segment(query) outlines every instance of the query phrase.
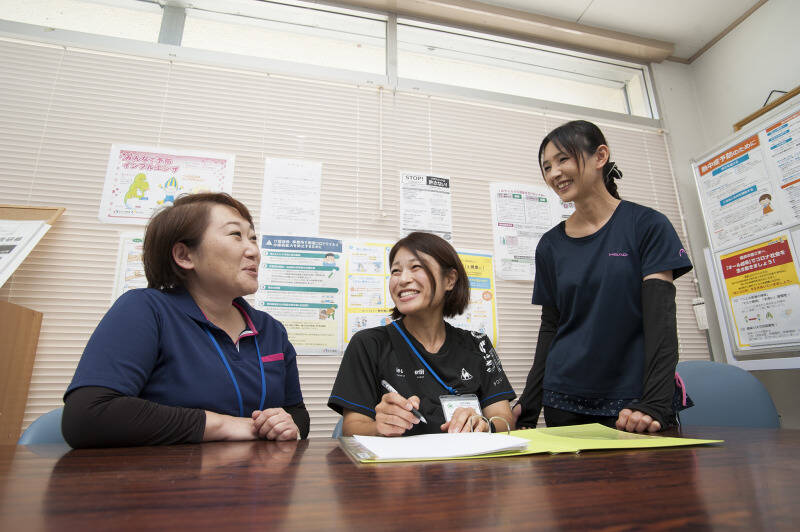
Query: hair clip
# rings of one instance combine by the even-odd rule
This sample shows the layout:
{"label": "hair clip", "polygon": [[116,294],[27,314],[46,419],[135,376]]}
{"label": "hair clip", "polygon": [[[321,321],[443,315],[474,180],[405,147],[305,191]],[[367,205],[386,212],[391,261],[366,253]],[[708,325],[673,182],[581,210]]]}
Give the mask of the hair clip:
{"label": "hair clip", "polygon": [[622,173],[618,166],[612,160],[605,164],[607,165],[610,163],[611,167],[608,171],[605,176],[606,180],[611,179],[622,179]]}

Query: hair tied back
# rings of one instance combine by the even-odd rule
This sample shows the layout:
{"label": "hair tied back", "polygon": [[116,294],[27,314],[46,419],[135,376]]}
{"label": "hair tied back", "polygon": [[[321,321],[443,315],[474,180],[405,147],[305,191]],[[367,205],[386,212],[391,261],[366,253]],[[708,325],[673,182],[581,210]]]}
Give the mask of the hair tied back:
{"label": "hair tied back", "polygon": [[608,161],[604,166],[604,176],[606,181],[614,179],[620,179],[624,176],[621,171],[614,161]]}

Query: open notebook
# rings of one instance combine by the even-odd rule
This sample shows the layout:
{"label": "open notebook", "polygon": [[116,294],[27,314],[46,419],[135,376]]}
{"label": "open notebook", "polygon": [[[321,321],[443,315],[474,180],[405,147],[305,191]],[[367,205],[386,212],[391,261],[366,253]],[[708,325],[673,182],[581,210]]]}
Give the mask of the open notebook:
{"label": "open notebook", "polygon": [[708,440],[633,434],[609,428],[599,424],[588,424],[574,426],[520,430],[505,434],[470,433],[456,434],[434,434],[394,438],[363,436],[346,437],[340,438],[341,447],[358,462],[374,462],[444,460],[512,456],[542,453],[561,453],[608,449],[637,449],[697,445],[719,443],[723,440]]}

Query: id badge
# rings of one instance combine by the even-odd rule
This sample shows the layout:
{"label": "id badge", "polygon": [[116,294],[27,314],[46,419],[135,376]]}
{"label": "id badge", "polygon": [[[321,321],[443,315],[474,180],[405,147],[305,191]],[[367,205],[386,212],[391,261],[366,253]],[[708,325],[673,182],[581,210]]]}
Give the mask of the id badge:
{"label": "id badge", "polygon": [[439,396],[446,422],[450,421],[456,409],[460,407],[469,408],[473,408],[478,415],[482,415],[482,413],[477,395],[473,394],[467,394],[463,395],[443,395]]}

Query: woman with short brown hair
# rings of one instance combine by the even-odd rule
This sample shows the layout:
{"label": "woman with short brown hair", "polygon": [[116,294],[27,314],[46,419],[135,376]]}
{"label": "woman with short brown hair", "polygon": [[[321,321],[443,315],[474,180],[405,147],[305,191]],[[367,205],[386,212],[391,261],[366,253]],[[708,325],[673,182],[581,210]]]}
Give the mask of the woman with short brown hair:
{"label": "woman with short brown hair", "polygon": [[61,429],[67,442],[74,447],[101,447],[185,443],[216,440],[242,440],[259,439],[289,440],[308,436],[309,417],[301,396],[295,353],[282,324],[265,313],[254,309],[241,297],[257,291],[260,253],[251,216],[244,205],[225,193],[202,193],[179,198],[152,218],[146,229],[143,260],[149,288],[125,292],[111,307],[90,338],[66,395]]}

